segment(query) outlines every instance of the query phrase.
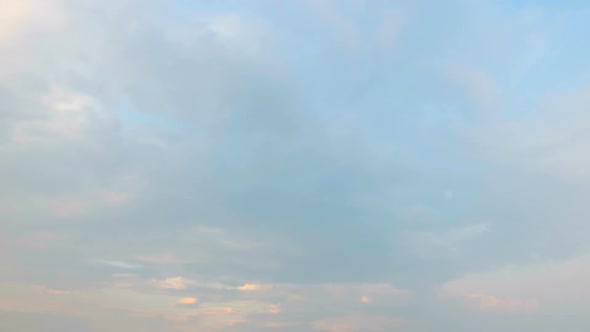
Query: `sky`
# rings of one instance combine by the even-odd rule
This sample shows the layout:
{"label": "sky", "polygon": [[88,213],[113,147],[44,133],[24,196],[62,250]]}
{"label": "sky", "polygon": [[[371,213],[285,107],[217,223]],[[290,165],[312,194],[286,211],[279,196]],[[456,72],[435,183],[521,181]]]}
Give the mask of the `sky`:
{"label": "sky", "polygon": [[195,0],[0,0],[0,330],[6,332],[136,332],[356,332],[587,331],[590,327],[590,221],[590,156],[590,49],[586,42],[590,21],[590,5],[585,1],[483,0]]}

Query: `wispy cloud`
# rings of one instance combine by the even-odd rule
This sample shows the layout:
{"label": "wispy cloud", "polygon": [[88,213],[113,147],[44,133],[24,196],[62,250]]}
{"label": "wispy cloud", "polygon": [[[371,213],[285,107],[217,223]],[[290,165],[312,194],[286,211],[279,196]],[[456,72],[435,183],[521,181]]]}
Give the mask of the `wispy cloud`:
{"label": "wispy cloud", "polygon": [[191,297],[184,297],[186,298],[182,298],[177,301],[176,304],[183,305],[191,305],[196,303],[199,301],[195,298]]}
{"label": "wispy cloud", "polygon": [[106,266],[123,269],[139,269],[143,267],[142,265],[127,262],[123,261],[117,261],[98,259],[91,259],[93,260],[89,260],[89,262]]}

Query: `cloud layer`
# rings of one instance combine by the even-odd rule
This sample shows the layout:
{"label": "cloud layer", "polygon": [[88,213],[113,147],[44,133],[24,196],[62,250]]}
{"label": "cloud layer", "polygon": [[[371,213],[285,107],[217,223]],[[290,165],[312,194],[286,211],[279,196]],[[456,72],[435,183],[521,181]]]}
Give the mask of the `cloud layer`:
{"label": "cloud layer", "polygon": [[583,69],[588,59],[579,27],[587,25],[588,7],[540,2],[452,1],[447,2],[299,1],[257,1],[247,6],[238,2],[135,1],[0,0],[0,195],[0,331],[74,330],[79,331],[410,331],[586,331],[590,323],[584,312],[589,292],[585,282],[590,271],[586,201],[589,163],[585,153],[590,144],[586,128],[589,78]]}

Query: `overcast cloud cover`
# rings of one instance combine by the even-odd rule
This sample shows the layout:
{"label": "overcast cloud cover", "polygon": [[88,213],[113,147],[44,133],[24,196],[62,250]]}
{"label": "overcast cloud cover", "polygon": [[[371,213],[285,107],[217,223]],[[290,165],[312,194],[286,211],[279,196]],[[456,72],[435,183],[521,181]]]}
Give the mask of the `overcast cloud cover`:
{"label": "overcast cloud cover", "polygon": [[590,49],[586,42],[590,24],[590,5],[583,1],[485,0],[414,1],[330,0],[173,0],[0,0],[0,330],[4,332],[71,331],[222,332],[298,331],[357,332],[588,331],[590,327],[590,209]]}

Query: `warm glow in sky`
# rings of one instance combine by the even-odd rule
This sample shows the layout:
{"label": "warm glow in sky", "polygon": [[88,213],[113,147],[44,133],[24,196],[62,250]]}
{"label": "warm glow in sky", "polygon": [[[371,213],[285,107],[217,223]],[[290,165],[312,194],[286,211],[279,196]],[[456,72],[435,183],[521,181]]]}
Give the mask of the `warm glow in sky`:
{"label": "warm glow in sky", "polygon": [[214,0],[0,0],[0,332],[269,332],[555,332],[586,332],[590,330],[590,209],[590,46],[590,2],[517,0]]}

